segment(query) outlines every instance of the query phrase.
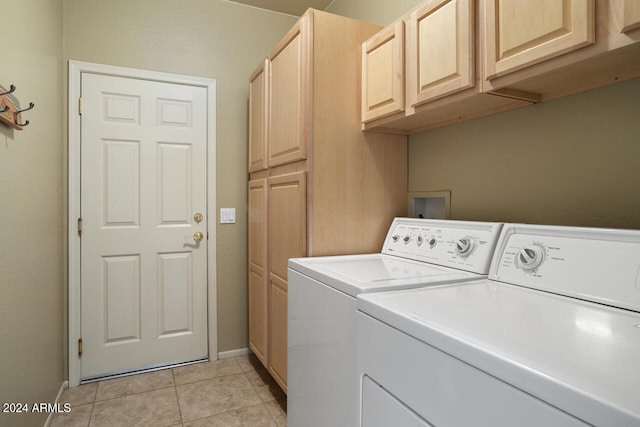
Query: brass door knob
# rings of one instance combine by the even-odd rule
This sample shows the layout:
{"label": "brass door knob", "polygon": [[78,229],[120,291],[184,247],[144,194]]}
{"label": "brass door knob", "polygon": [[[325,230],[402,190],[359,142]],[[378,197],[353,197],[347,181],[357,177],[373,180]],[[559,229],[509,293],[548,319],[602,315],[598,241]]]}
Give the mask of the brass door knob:
{"label": "brass door knob", "polygon": [[204,237],[203,233],[198,231],[193,234],[193,239],[197,242],[198,242],[202,241]]}

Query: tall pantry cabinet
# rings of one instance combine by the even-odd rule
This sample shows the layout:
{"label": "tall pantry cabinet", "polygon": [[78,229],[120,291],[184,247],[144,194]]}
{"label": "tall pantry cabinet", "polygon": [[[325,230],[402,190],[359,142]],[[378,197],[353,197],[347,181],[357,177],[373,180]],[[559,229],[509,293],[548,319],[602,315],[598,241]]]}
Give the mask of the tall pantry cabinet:
{"label": "tall pantry cabinet", "polygon": [[407,149],[405,136],[361,132],[360,123],[360,56],[362,42],[378,31],[381,27],[310,9],[299,20],[250,77],[249,116],[248,254],[249,258],[249,340],[251,348],[285,392],[287,381],[287,263],[289,258],[299,257],[378,252],[393,216],[407,215]]}

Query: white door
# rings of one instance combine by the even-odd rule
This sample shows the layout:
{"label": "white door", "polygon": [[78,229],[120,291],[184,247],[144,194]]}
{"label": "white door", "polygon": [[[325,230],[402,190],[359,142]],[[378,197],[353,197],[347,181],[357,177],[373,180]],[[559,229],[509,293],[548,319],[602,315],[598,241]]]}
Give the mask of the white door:
{"label": "white door", "polygon": [[[80,244],[81,328],[82,345],[81,374],[82,379],[205,358],[208,354],[207,325],[207,90],[201,87],[139,79],[84,73],[81,78],[82,109],[81,124],[81,177],[80,204],[82,227]],[[194,238],[194,233],[202,233],[203,239]]]}

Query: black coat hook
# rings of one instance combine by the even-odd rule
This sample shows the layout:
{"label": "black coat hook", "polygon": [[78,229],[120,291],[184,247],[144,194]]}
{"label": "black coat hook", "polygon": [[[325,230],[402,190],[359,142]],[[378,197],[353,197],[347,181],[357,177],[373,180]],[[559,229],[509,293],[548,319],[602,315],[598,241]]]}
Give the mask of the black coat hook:
{"label": "black coat hook", "polygon": [[[15,85],[11,84],[10,86],[10,90],[6,92],[2,93],[0,93],[0,96],[6,95],[10,94],[15,91],[16,88]],[[0,113],[4,113],[8,111],[9,111],[10,107],[8,105],[4,105],[6,106],[0,110]]]}
{"label": "black coat hook", "polygon": [[15,91],[16,88],[15,85],[11,84],[10,87],[9,91],[2,93],[0,93],[0,97],[1,96],[5,95],[10,94]]}
{"label": "black coat hook", "polygon": [[34,108],[34,106],[35,106],[33,102],[30,102],[29,107],[25,109],[16,111],[14,113],[14,121],[17,126],[26,126],[29,124],[29,120],[26,120],[25,123],[18,123],[18,114],[20,114],[22,112],[27,111]]}

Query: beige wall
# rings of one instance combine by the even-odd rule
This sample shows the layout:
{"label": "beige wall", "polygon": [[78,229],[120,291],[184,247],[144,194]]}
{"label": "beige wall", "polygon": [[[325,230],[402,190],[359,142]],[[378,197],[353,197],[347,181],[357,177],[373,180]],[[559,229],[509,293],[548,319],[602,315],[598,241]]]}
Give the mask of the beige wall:
{"label": "beige wall", "polygon": [[409,191],[451,190],[451,212],[454,219],[498,221],[640,229],[640,78],[595,90],[415,135],[409,138]]}
{"label": "beige wall", "polygon": [[[63,95],[62,36],[62,0],[24,0],[4,5],[0,14],[0,26],[3,35],[0,39],[0,84],[7,88],[13,83],[17,88],[15,93],[23,108],[33,101],[36,108],[26,113],[23,118],[31,123],[20,132],[0,124],[0,403],[11,402],[33,403],[54,401],[63,381],[63,315],[63,223],[63,110],[65,105]],[[10,414],[0,413],[0,426],[44,425],[47,414]]]}
{"label": "beige wall", "polygon": [[247,121],[248,77],[262,59],[296,20],[297,18],[219,0],[200,1],[194,0],[64,0],[65,9],[64,36],[64,59],[191,75],[217,79],[217,207],[235,207],[237,211],[236,225],[217,225],[218,348],[221,352],[248,347],[247,328],[247,264],[246,249]]}
{"label": "beige wall", "polygon": [[373,2],[369,0],[335,0],[327,9],[327,11],[336,14],[349,17],[378,25],[385,26],[401,16],[418,4],[424,0],[380,0]]}

